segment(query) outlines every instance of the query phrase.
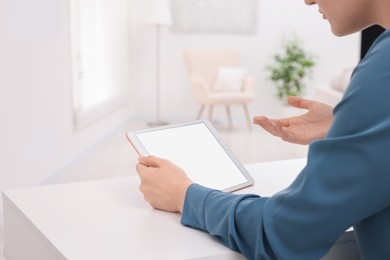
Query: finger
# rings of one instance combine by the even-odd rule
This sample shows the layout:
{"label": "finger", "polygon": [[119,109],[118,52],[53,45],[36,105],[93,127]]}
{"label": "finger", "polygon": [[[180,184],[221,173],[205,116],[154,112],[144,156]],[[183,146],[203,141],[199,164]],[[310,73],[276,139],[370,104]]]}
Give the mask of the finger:
{"label": "finger", "polygon": [[137,163],[136,168],[136,170],[140,177],[144,176],[143,175],[149,167],[144,165],[140,163]]}
{"label": "finger", "polygon": [[276,131],[276,127],[274,121],[267,118],[268,117],[262,116],[257,116],[253,118],[253,123],[258,125],[262,127],[264,129],[272,134]]}
{"label": "finger", "polygon": [[282,120],[270,119],[263,117],[265,118],[261,118],[258,122],[256,119],[256,122],[268,132],[273,135],[278,137],[282,137],[284,134],[284,121]]}
{"label": "finger", "polygon": [[268,118],[264,116],[255,116],[253,119],[253,123],[261,126],[265,128],[269,128],[274,126],[274,125],[271,119]]}
{"label": "finger", "polygon": [[289,105],[290,105],[297,108],[304,109],[310,109],[311,105],[315,102],[313,100],[305,99],[300,97],[294,96],[289,96],[287,100]]}
{"label": "finger", "polygon": [[153,167],[158,168],[167,160],[154,156],[141,156],[143,157],[139,157],[139,163],[143,165],[149,167]]}
{"label": "finger", "polygon": [[275,121],[274,124],[275,122],[275,133],[274,135],[278,136],[284,140],[286,138],[286,134],[283,128],[283,124],[279,121]]}
{"label": "finger", "polygon": [[281,138],[282,140],[294,143],[297,143],[297,141],[296,137],[294,133],[290,131],[289,127],[287,127],[280,121],[274,123],[277,125],[275,127],[275,136],[277,136]]}

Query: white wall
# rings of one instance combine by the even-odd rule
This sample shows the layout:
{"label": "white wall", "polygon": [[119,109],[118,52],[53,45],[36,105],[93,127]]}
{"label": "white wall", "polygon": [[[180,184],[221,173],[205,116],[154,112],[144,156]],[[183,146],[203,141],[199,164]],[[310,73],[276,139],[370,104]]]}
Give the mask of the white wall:
{"label": "white wall", "polygon": [[69,0],[0,0],[0,131],[0,189],[40,184],[52,175],[56,174],[108,134],[122,125],[132,117],[134,109],[130,105],[81,130],[74,131],[72,113],[71,71],[70,56]]}
{"label": "white wall", "polygon": [[[161,110],[162,117],[172,122],[191,119],[195,117],[198,107],[193,100],[187,78],[182,53],[183,49],[192,47],[201,48],[235,47],[239,49],[242,57],[241,61],[242,65],[248,67],[250,71],[258,80],[257,98],[250,108],[251,114],[262,114],[273,115],[278,114],[274,107],[281,104],[275,98],[275,92],[272,84],[268,80],[264,69],[273,54],[279,51],[281,40],[284,36],[296,33],[303,41],[307,50],[318,56],[317,63],[312,80],[308,86],[308,93],[316,82],[324,83],[328,82],[331,75],[342,68],[354,65],[358,62],[360,38],[358,34],[342,38],[338,38],[332,35],[327,21],[324,21],[318,11],[318,7],[309,7],[305,5],[303,0],[282,0],[278,1],[266,0],[260,0],[259,8],[258,31],[257,35],[222,34],[174,33],[168,28],[163,28],[162,37],[162,49]],[[138,101],[137,106],[141,112],[136,114],[141,117],[153,118],[154,108],[154,65],[154,35],[154,29],[142,24],[142,16],[146,8],[146,1],[137,1],[137,8],[141,11],[136,13],[138,24],[138,47],[137,51],[139,66],[139,81],[137,85],[140,97]],[[241,107],[233,108],[233,121],[244,120]],[[223,108],[216,108],[215,112],[221,115],[220,120],[226,120]]]}

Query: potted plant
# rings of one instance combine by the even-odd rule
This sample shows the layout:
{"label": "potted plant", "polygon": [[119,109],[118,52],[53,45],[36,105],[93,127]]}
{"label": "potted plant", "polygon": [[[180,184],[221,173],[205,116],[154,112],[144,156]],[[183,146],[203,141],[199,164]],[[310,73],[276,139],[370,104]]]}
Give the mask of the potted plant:
{"label": "potted plant", "polygon": [[292,38],[287,40],[282,45],[282,53],[275,54],[273,57],[272,63],[265,68],[270,72],[269,78],[273,81],[277,89],[277,95],[280,100],[286,100],[287,96],[298,96],[302,95],[305,86],[304,83],[304,79],[312,73],[312,69],[315,64],[313,56],[307,53],[302,47],[301,41],[296,37]]}

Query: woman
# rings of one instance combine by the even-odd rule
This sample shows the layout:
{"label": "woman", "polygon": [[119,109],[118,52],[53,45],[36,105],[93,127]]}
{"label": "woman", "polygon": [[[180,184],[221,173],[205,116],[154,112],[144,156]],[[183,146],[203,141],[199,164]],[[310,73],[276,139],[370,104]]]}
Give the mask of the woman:
{"label": "woman", "polygon": [[140,158],[137,170],[141,179],[140,189],[149,203],[154,207],[163,210],[182,213],[182,224],[206,231],[217,238],[228,247],[242,253],[249,259],[321,259],[347,228],[353,225],[361,256],[365,259],[390,259],[390,152],[390,58],[390,0],[304,0],[307,5],[318,5],[319,11],[330,24],[333,33],[339,37],[360,31],[374,24],[378,24],[387,29],[376,41],[364,58],[355,69],[349,86],[341,102],[333,109],[325,104],[290,96],[288,101],[292,106],[307,109],[307,113],[298,117],[276,120],[272,120],[262,116],[255,117],[254,122],[273,134],[287,141],[309,145],[307,165],[288,188],[268,198],[252,195],[233,195],[209,189],[193,183],[183,171],[169,161],[151,156]]}

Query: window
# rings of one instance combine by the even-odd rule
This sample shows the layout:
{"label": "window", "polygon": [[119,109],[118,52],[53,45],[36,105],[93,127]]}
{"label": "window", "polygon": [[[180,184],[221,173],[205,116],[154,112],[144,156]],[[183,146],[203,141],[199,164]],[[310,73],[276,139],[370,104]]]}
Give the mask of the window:
{"label": "window", "polygon": [[128,101],[130,82],[130,29],[129,8],[127,0],[71,0],[71,33],[73,88],[73,99],[74,121],[76,128],[80,128],[109,113],[123,106]]}

